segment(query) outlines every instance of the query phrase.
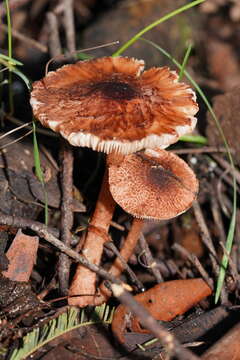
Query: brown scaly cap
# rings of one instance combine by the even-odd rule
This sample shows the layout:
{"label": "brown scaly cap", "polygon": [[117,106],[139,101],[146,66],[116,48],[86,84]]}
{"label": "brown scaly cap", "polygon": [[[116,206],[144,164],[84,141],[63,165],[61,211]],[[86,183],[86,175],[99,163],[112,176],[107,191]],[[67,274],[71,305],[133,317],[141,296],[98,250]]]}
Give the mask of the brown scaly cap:
{"label": "brown scaly cap", "polygon": [[172,218],[186,211],[192,204],[196,197],[198,190],[198,182],[195,175],[187,163],[176,155],[167,151],[158,149],[148,149],[142,153],[138,153],[120,157],[109,155],[108,161],[109,167],[109,176],[110,190],[115,201],[127,212],[137,217],[163,220]]}
{"label": "brown scaly cap", "polygon": [[144,71],[144,61],[123,57],[105,57],[88,61],[81,61],[71,65],[66,65],[54,72],[49,72],[45,78],[34,83],[31,95],[31,103],[35,117],[45,126],[59,133],[69,141],[72,145],[90,147],[94,149],[108,153],[113,151],[125,154],[135,152],[147,147],[152,148],[157,147],[164,148],[177,141],[181,135],[191,132],[197,123],[194,116],[198,110],[194,92],[186,85],[178,82],[178,75],[166,67],[154,68]]}

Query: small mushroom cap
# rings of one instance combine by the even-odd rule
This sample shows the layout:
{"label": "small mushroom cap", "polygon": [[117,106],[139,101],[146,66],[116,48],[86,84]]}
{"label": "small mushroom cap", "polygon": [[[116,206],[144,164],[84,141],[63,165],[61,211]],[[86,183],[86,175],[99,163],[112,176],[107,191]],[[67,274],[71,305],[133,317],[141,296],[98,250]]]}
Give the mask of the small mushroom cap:
{"label": "small mushroom cap", "polygon": [[187,163],[176,155],[165,150],[157,149],[148,149],[141,153],[132,154],[124,156],[109,155],[108,161],[109,169],[109,177],[110,191],[115,201],[127,212],[137,217],[162,220],[172,218],[186,211],[192,204],[196,197],[198,190],[198,181],[194,173]]}
{"label": "small mushroom cap", "polygon": [[191,132],[197,123],[194,116],[198,110],[194,92],[187,85],[178,82],[178,75],[166,67],[154,68],[144,71],[144,61],[125,57],[105,57],[87,61],[81,61],[71,65],[64,66],[54,72],[50,72],[41,80],[34,83],[30,101],[36,118],[45,126],[59,133],[69,141],[72,145],[90,147],[95,150],[109,153],[113,151],[126,154],[138,151],[147,147],[152,148],[157,147],[164,148],[177,141],[181,135]]}

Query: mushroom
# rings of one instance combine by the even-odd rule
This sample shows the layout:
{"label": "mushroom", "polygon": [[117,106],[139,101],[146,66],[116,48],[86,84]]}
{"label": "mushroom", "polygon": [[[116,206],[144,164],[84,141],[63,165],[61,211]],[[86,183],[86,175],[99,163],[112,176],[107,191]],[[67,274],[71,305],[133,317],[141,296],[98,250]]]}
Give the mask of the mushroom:
{"label": "mushroom", "polygon": [[[178,75],[166,67],[154,68],[144,71],[144,61],[125,57],[106,57],[97,59],[78,62],[74,64],[64,66],[54,72],[50,72],[41,80],[34,83],[31,95],[31,103],[35,117],[44,125],[59,133],[74,146],[90,147],[94,150],[110,153],[129,154],[146,148],[164,148],[177,141],[181,135],[191,132],[195,126],[197,121],[194,116],[198,110],[194,92],[185,84],[178,82]],[[95,285],[96,275],[80,265],[77,270],[68,294],[75,296],[69,298],[69,303],[73,305],[84,306],[92,302],[95,291]],[[107,174],[104,179],[93,217],[94,225],[107,232],[114,209],[114,202],[109,192],[107,182]],[[104,240],[92,232],[90,226],[86,239],[83,252],[88,259],[96,264],[100,262],[101,255],[98,250],[102,251]],[[89,292],[91,296],[86,296]]]}
{"label": "mushroom", "polygon": [[[120,253],[124,258],[126,262],[133,252],[139,237],[145,219],[164,220],[174,218],[189,209],[196,197],[198,192],[198,181],[194,173],[187,163],[175,154],[165,150],[159,149],[146,149],[145,151],[124,156],[126,157],[109,155],[108,159],[109,173],[109,183],[110,191],[115,201],[127,212],[134,216],[132,227]],[[100,286],[100,296],[96,297],[95,303],[99,305],[108,299],[111,293],[102,283]],[[119,276],[123,269],[121,262],[117,258],[109,271],[113,276]]]}
{"label": "mushroom", "polygon": [[125,156],[124,158],[119,161],[114,157],[109,156],[108,160],[109,168],[109,181],[110,191],[115,201],[127,212],[138,218],[161,220],[171,219],[184,212],[190,207],[198,191],[198,182],[194,173],[187,163],[175,154],[165,150],[159,149],[146,149],[145,151]]}
{"label": "mushroom", "polygon": [[34,83],[31,95],[31,103],[35,116],[45,126],[49,127],[54,131],[58,132],[74,146],[83,146],[107,153],[115,152],[125,154],[132,153],[147,148],[164,148],[177,141],[180,136],[190,132],[194,129],[197,120],[194,116],[198,110],[194,92],[186,84],[178,83],[178,76],[175,71],[171,71],[166,67],[154,68],[144,71],[144,61],[123,57],[105,57],[97,59],[77,62],[76,64],[63,66],[55,72],[49,72],[45,78]]}

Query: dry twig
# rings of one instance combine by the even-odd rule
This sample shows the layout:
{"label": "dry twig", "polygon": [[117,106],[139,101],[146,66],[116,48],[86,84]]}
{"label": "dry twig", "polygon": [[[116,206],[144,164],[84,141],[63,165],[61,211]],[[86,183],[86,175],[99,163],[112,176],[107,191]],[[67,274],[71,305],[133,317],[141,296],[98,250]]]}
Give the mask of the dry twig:
{"label": "dry twig", "polygon": [[[12,30],[11,30],[13,38],[15,38],[20,41],[24,43],[24,46],[37,49],[38,50],[44,53],[47,53],[48,50],[46,46],[35,40],[23,34],[16,30],[17,29],[12,28]],[[3,31],[7,34],[8,33],[8,29],[7,25],[3,24],[1,24],[1,27]]]}
{"label": "dry twig", "polygon": [[63,24],[65,29],[66,39],[67,48],[69,53],[73,53],[76,49],[75,44],[75,32],[74,21],[73,4],[73,0],[61,0],[61,3],[63,7]]}
{"label": "dry twig", "polygon": [[0,214],[0,224],[7,225],[11,227],[20,228],[29,228],[41,237],[54,246],[59,250],[67,255],[74,260],[98,275],[109,281],[120,284],[121,282],[106,271],[98,266],[89,262],[84,256],[82,256],[67,246],[53,235],[49,231],[48,227],[41,223],[34,221],[24,219],[26,218],[19,217],[9,216],[11,215]]}
{"label": "dry twig", "polygon": [[46,15],[48,25],[49,39],[48,38],[49,48],[50,54],[53,58],[58,56],[62,54],[60,39],[59,33],[57,16],[52,12],[48,12]]}
{"label": "dry twig", "polygon": [[140,240],[139,242],[141,249],[142,247],[142,254],[144,254],[146,259],[146,263],[147,267],[151,270],[156,279],[157,283],[163,282],[163,278],[160,271],[159,266],[158,268],[157,263],[154,259],[149,248],[149,247],[143,234],[141,232],[140,236]]}
{"label": "dry twig", "polygon": [[173,250],[178,252],[179,253],[184,257],[188,259],[191,263],[198,271],[201,276],[211,289],[213,290],[213,282],[198,259],[196,255],[189,253],[184,247],[177,243],[175,243],[172,247]]}
{"label": "dry twig", "polygon": [[[217,259],[217,255],[214,247],[212,239],[207,226],[200,206],[198,202],[197,201],[193,203],[193,209],[195,216],[197,222],[201,231],[201,237],[204,244],[207,248],[209,251],[209,255],[212,265],[213,271],[217,279],[219,271],[219,266],[216,259]],[[221,294],[221,300],[224,304],[225,303],[227,299],[227,295],[225,290],[223,287]]]}
{"label": "dry twig", "polygon": [[121,262],[123,268],[123,272],[124,270],[127,272],[131,282],[131,284],[136,286],[138,291],[142,291],[144,288],[144,287],[142,283],[135,274],[130,267],[125,259],[121,254],[121,253],[116,247],[112,241],[105,243],[105,245],[104,246],[111,250]]}
{"label": "dry twig", "polygon": [[[64,140],[61,141],[62,147],[61,155],[62,161],[62,191],[61,214],[61,240],[68,246],[70,246],[72,237],[71,231],[73,224],[72,199],[73,200],[72,194],[73,188],[72,171],[73,173],[73,158],[72,149],[68,142]],[[68,292],[69,282],[70,260],[68,256],[64,254],[60,254],[59,261],[59,269],[58,271],[61,291],[65,296]]]}

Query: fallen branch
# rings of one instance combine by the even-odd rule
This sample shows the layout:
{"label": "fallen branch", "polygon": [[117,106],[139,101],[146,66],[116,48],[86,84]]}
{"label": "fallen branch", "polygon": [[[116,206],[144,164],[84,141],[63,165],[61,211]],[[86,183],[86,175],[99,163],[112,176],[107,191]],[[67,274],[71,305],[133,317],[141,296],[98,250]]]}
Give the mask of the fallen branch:
{"label": "fallen branch", "polygon": [[173,335],[163,327],[157,323],[157,322],[149,313],[146,309],[135,300],[131,294],[124,290],[123,286],[116,284],[112,284],[112,289],[114,296],[116,296],[121,303],[125,305],[130,309],[132,313],[140,319],[142,325],[146,328],[151,331],[154,336],[159,339],[165,350],[168,356],[176,356],[180,360],[199,360],[199,358],[187,349],[183,347]]}

